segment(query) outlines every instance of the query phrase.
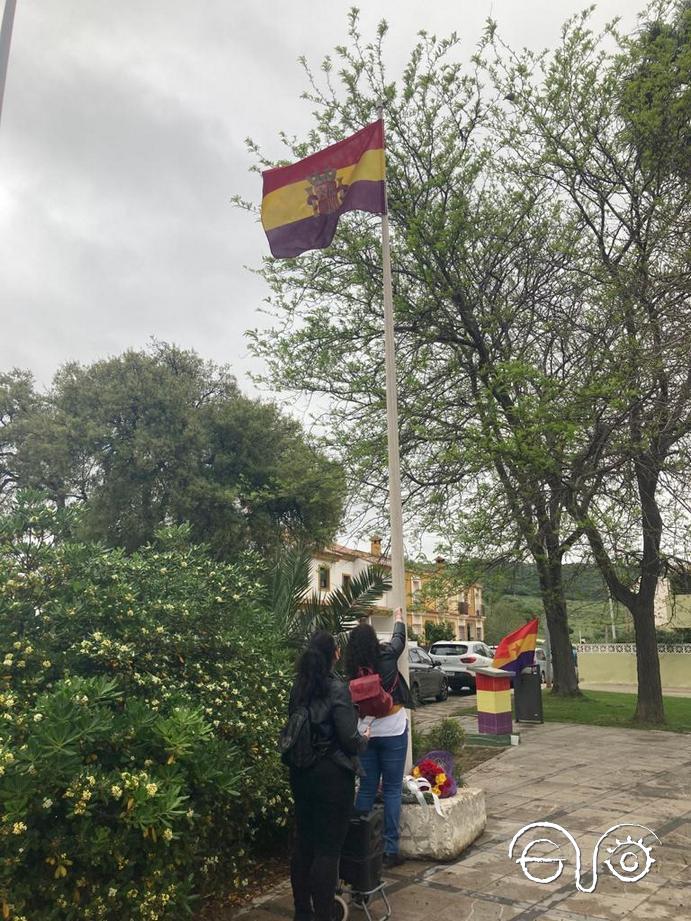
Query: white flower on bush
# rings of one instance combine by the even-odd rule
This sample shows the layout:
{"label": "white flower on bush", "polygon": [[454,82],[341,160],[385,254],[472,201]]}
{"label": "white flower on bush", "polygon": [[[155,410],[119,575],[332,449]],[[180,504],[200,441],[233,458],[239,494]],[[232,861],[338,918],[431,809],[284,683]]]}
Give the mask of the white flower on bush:
{"label": "white flower on bush", "polygon": [[51,808],[53,804],[53,801],[49,798],[45,798],[42,802],[42,807],[47,810]]}
{"label": "white flower on bush", "polygon": [[147,796],[151,797],[155,796],[158,790],[157,784],[153,783],[149,783],[146,787]]}
{"label": "white flower on bush", "polygon": [[123,791],[120,786],[114,784],[111,787],[111,795],[116,799],[122,798]]}
{"label": "white flower on bush", "polygon": [[13,835],[19,835],[27,831],[27,827],[25,823],[20,821],[13,824],[12,831]]}
{"label": "white flower on bush", "polygon": [[43,718],[43,714],[39,712],[38,712],[34,714],[33,718],[34,722],[40,722]]}
{"label": "white flower on bush", "polygon": [[171,829],[170,828],[166,828],[163,833],[163,837],[166,841],[170,841],[173,837],[173,833]]}

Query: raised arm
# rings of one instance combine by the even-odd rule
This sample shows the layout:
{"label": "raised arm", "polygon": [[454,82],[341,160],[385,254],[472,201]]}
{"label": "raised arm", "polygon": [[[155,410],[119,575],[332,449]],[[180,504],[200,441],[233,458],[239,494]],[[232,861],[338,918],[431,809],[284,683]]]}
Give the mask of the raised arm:
{"label": "raised arm", "polygon": [[391,648],[398,659],[406,647],[406,627],[403,618],[402,608],[397,608],[394,612],[395,623],[390,643]]}

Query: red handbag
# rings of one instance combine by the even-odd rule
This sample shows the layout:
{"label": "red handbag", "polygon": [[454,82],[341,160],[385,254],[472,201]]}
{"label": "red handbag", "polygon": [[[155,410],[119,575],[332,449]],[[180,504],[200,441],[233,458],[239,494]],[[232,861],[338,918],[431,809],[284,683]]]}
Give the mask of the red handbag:
{"label": "red handbag", "polygon": [[[390,692],[386,691],[382,685],[380,675],[367,668],[360,668],[357,678],[352,679],[349,683],[349,688],[352,700],[357,707],[361,717],[370,716],[376,718],[386,716],[393,707],[393,699]],[[392,692],[398,682],[398,675],[391,689]]]}

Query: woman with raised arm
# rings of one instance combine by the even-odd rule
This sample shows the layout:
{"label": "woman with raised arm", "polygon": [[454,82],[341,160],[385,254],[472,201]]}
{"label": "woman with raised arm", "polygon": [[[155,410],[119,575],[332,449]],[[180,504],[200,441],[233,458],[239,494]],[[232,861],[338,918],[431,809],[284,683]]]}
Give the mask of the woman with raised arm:
{"label": "woman with raised arm", "polygon": [[370,741],[360,760],[364,771],[355,805],[356,812],[366,813],[371,810],[381,781],[383,792],[385,825],[384,834],[384,865],[389,868],[404,862],[399,853],[399,831],[402,783],[408,746],[407,710],[415,707],[408,686],[398,669],[398,660],[406,647],[406,630],[402,612],[399,607],[394,613],[394,629],[390,642],[380,642],[371,624],[362,623],[351,631],[345,655],[345,668],[348,679],[355,679],[365,671],[370,670],[379,674],[382,688],[392,696],[393,705],[387,714],[379,718],[363,717],[358,725],[361,732],[369,727]]}

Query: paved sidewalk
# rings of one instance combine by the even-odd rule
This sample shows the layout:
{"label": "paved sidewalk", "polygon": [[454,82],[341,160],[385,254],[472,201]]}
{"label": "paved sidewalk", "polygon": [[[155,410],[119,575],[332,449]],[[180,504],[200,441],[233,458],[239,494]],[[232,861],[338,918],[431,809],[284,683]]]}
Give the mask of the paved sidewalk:
{"label": "paved sidewalk", "polygon": [[[468,774],[466,781],[487,791],[488,829],[478,841],[455,862],[447,864],[411,861],[387,874],[394,921],[578,921],[691,921],[691,736],[664,732],[615,729],[551,723],[545,725],[521,727],[522,745],[507,750]],[[544,886],[526,879],[517,864],[508,858],[508,842],[525,824],[548,820],[569,830],[581,847],[584,874],[591,868],[594,841],[610,827],[625,821],[644,824],[656,832],[662,842],[653,852],[656,862],[647,876],[636,883],[625,884],[611,875],[601,862],[610,855],[601,854],[599,882],[593,895],[577,892],[574,882],[574,855],[565,846],[559,850],[567,865],[560,879]],[[292,918],[290,891],[286,883],[262,903],[240,913],[245,921],[279,921]],[[363,913],[351,911],[351,918],[365,921]]]}
{"label": "paved sidewalk", "polygon": [[[421,732],[426,732],[435,724],[441,720],[450,717],[460,718],[466,729],[465,720],[464,711],[475,707],[477,703],[476,694],[451,695],[446,701],[439,703],[433,702],[425,703],[414,711],[413,718],[415,729]],[[473,731],[477,731],[477,717],[473,715],[474,725]]]}

